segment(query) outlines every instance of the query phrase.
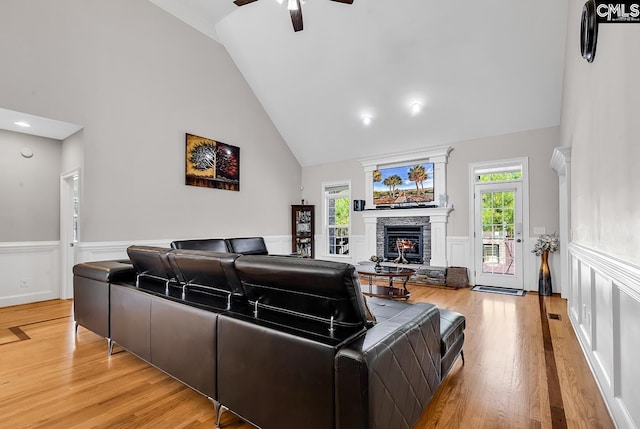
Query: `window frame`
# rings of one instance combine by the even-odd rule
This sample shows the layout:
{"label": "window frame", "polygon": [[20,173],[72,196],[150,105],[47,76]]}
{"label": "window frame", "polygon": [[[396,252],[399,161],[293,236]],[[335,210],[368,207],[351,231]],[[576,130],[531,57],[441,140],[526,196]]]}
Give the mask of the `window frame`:
{"label": "window frame", "polygon": [[[322,225],[322,248],[325,256],[333,258],[347,259],[352,257],[352,215],[351,180],[338,180],[340,181],[322,182],[323,220]],[[330,190],[341,187],[346,188],[347,193],[349,212],[349,220],[347,226],[338,226],[329,223],[329,210],[330,206],[329,201],[335,198],[330,195]],[[348,233],[344,236],[347,240],[347,253],[331,253],[330,235],[330,228],[346,228]]]}

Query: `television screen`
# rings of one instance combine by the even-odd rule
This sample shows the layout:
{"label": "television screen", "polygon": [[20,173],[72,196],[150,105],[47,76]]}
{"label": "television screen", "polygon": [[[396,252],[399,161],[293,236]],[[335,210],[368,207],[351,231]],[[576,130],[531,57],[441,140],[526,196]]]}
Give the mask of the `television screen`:
{"label": "television screen", "polygon": [[395,167],[383,168],[373,171],[373,202],[375,206],[380,206],[398,204],[421,203],[429,203],[434,201],[433,171],[434,167],[434,163],[421,163]]}

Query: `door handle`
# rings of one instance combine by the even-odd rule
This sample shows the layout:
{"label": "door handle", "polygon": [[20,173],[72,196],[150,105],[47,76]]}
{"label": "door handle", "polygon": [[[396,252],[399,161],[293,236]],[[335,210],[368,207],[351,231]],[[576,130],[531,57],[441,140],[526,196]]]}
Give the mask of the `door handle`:
{"label": "door handle", "polygon": [[518,243],[522,242],[522,239],[518,238],[519,239],[516,239],[517,244]]}
{"label": "door handle", "polygon": [[70,243],[69,245],[70,247],[74,247],[74,243]]}

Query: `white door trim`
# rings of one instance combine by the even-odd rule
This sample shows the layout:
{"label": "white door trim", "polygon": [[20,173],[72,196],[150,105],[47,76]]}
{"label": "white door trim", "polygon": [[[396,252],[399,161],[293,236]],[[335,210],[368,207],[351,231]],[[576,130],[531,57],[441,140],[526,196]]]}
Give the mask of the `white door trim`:
{"label": "white door trim", "polygon": [[[73,297],[73,289],[72,285],[73,277],[72,268],[75,263],[75,248],[71,238],[73,233],[72,226],[69,221],[73,215],[73,209],[71,205],[73,194],[73,190],[70,184],[70,179],[77,175],[79,181],[77,186],[81,186],[79,168],[60,174],[60,247],[61,245],[60,260],[61,265],[60,274],[61,281],[59,295],[61,299],[68,299]],[[77,192],[80,193],[80,188]]]}
{"label": "white door trim", "polygon": [[[470,240],[472,244],[470,247],[470,266],[475,268],[476,264],[475,228],[475,208],[474,199],[476,182],[475,177],[478,172],[483,170],[494,169],[498,170],[507,167],[520,166],[522,173],[522,221],[523,225],[522,232],[522,246],[523,260],[521,269],[524,281],[524,289],[528,291],[527,281],[531,276],[530,267],[523,255],[531,248],[530,240],[529,211],[530,213],[529,192],[529,180],[528,157],[527,157],[471,163],[469,165],[469,230]],[[472,269],[469,276],[470,285],[476,285],[475,271]]]}

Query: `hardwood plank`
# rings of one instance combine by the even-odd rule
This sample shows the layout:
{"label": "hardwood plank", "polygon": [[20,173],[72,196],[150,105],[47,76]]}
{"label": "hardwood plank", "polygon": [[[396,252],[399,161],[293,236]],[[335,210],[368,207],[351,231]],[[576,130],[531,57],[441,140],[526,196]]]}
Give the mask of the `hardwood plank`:
{"label": "hardwood plank", "polygon": [[[125,351],[108,356],[106,340],[81,327],[74,336],[71,301],[56,300],[0,309],[0,363],[0,428],[57,428],[215,428],[215,412],[209,400]],[[414,428],[553,428],[539,300],[537,294],[516,297],[411,284],[411,302],[428,302],[463,313],[467,319],[464,366],[458,360]],[[544,298],[546,311],[560,314],[560,320],[547,320],[567,428],[614,428],[566,314],[566,301],[554,296]],[[254,427],[226,411],[222,418],[223,427],[229,429],[250,429]],[[8,337],[17,339],[15,327],[30,338],[6,343]]]}

